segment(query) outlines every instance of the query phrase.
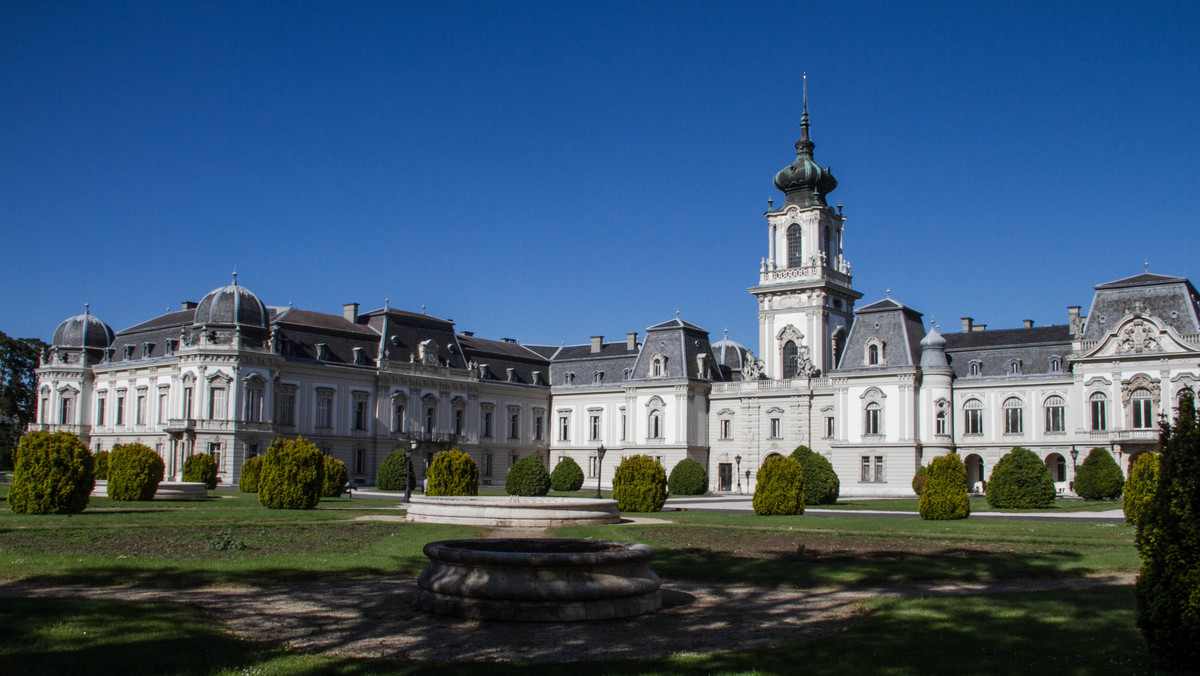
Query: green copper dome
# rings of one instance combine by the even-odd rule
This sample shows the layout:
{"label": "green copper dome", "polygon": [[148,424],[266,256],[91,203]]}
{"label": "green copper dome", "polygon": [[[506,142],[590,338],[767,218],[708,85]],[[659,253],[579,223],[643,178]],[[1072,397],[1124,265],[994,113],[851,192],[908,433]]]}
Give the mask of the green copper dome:
{"label": "green copper dome", "polygon": [[822,168],[813,160],[813,151],[815,144],[809,139],[809,121],[807,109],[807,95],[805,86],[804,106],[801,125],[802,132],[801,137],[795,144],[797,155],[794,162],[777,173],[774,179],[774,185],[786,195],[786,204],[802,206],[826,206],[826,196],[837,187],[837,181],[833,176],[830,168]]}

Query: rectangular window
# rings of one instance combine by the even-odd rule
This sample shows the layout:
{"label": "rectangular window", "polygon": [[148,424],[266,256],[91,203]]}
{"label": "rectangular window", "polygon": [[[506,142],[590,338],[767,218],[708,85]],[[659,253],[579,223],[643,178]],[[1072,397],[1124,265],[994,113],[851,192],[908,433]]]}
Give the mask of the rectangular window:
{"label": "rectangular window", "polygon": [[482,414],[482,436],[486,438],[491,438],[493,435],[493,412],[489,410],[484,410]]}
{"label": "rectangular window", "polygon": [[74,405],[74,399],[63,397],[60,402],[60,424],[67,425],[74,423],[73,415]]}
{"label": "rectangular window", "polygon": [[564,415],[559,417],[559,441],[569,441],[569,420],[568,416]]}
{"label": "rectangular window", "polygon": [[157,415],[159,424],[166,424],[168,417],[168,392],[165,390],[160,390],[158,397],[158,408]]}
{"label": "rectangular window", "polygon": [[875,456],[874,461],[874,482],[884,482],[884,460],[883,456]]}
{"label": "rectangular window", "polygon": [[208,445],[208,454],[213,458],[214,462],[220,472],[221,464],[221,443],[217,442],[210,442]]}
{"label": "rectangular window", "polygon": [[124,394],[118,394],[116,401],[116,416],[115,421],[116,425],[124,425],[124,420],[125,398]]}
{"label": "rectangular window", "polygon": [[544,416],[539,415],[534,418],[534,438],[539,441],[543,440],[544,434]]}
{"label": "rectangular window", "polygon": [[102,394],[97,400],[96,412],[97,410],[96,419],[96,425],[101,426],[105,425],[105,411],[106,399]]}
{"label": "rectangular window", "polygon": [[226,389],[219,387],[210,388],[210,393],[208,417],[211,420],[216,420],[225,419],[226,415]]}
{"label": "rectangular window", "polygon": [[832,416],[826,416],[824,419],[824,434],[825,438],[833,438],[835,435],[835,418]]}
{"label": "rectangular window", "polygon": [[454,435],[462,436],[465,425],[465,411],[462,409],[454,409]]}
{"label": "rectangular window", "polygon": [[1063,406],[1054,405],[1046,407],[1046,432],[1051,433],[1065,432],[1065,410]]}
{"label": "rectangular window", "polygon": [[589,416],[589,441],[595,441],[600,439],[600,416],[595,414]]}
{"label": "rectangular window", "polygon": [[781,418],[770,418],[770,438],[776,439],[781,438]]}
{"label": "rectangular window", "polygon": [[1152,400],[1148,398],[1135,398],[1131,400],[1133,419],[1133,428],[1138,429],[1148,429],[1154,426],[1152,414]]}
{"label": "rectangular window", "polygon": [[355,407],[354,412],[354,430],[366,430],[368,417],[368,400],[361,398],[357,398],[354,403]]}
{"label": "rectangular window", "polygon": [[256,387],[246,389],[245,421],[254,422],[262,422],[263,395],[263,390]]}
{"label": "rectangular window", "polygon": [[1022,409],[1018,408],[1005,408],[1005,434],[1022,434],[1023,430],[1023,422]]}
{"label": "rectangular window", "polygon": [[593,455],[589,457],[589,463],[588,478],[595,478],[597,474],[597,467],[598,463],[597,456]]}
{"label": "rectangular window", "polygon": [[147,396],[142,393],[136,394],[136,416],[135,420],[137,425],[145,425],[146,402]]}
{"label": "rectangular window", "polygon": [[279,424],[285,426],[295,426],[295,394],[288,392],[279,394],[278,410],[279,408],[278,420]]}
{"label": "rectangular window", "polygon": [[[193,388],[189,387],[184,387],[183,394],[181,411],[183,419],[192,419],[193,401]],[[120,410],[124,404],[120,397],[118,400],[118,424],[121,424],[120,415]]]}
{"label": "rectangular window", "polygon": [[354,474],[365,474],[365,449],[360,448],[355,450],[354,469]]}
{"label": "rectangular window", "polygon": [[861,465],[860,482],[871,482],[871,456],[861,456]]}
{"label": "rectangular window", "polygon": [[881,410],[875,405],[869,405],[867,409],[864,413],[864,435],[880,435],[880,424]]}
{"label": "rectangular window", "polygon": [[935,434],[940,435],[945,435],[947,426],[946,419],[946,413],[943,411],[937,413],[935,420]]}
{"label": "rectangular window", "polygon": [[1093,399],[1091,402],[1091,431],[1105,431],[1107,427],[1106,400],[1102,399]]}
{"label": "rectangular window", "polygon": [[982,434],[982,409],[966,409],[964,419],[964,433],[970,435],[977,435]]}
{"label": "rectangular window", "polygon": [[425,410],[425,433],[433,433],[436,421],[436,408],[432,406],[428,406]]}
{"label": "rectangular window", "polygon": [[482,462],[482,475],[486,477],[491,477],[493,472],[492,465],[493,456],[492,453],[483,453],[481,458]]}
{"label": "rectangular window", "polygon": [[620,440],[622,441],[626,440],[627,428],[627,417],[626,413],[622,410],[620,417]]}
{"label": "rectangular window", "polygon": [[518,439],[520,436],[520,413],[510,413],[509,430],[508,439]]}
{"label": "rectangular window", "polygon": [[719,430],[720,439],[726,439],[726,440],[731,438],[731,421],[727,419],[722,419],[724,420],[720,420],[720,432]]}
{"label": "rectangular window", "polygon": [[327,393],[318,393],[316,413],[315,427],[319,429],[332,429],[332,424],[333,396]]}

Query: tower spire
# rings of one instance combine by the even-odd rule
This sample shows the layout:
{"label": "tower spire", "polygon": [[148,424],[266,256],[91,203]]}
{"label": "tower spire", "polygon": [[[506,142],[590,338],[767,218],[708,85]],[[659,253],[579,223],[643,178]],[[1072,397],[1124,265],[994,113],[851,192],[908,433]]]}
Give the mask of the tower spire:
{"label": "tower spire", "polygon": [[807,76],[805,71],[802,76],[803,100],[803,107],[801,123],[801,141],[809,141],[809,119],[807,107]]}

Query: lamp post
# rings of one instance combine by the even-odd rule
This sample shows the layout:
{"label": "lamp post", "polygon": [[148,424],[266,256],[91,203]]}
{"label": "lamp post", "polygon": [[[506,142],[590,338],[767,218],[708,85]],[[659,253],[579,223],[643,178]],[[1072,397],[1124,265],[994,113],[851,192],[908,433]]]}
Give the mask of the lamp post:
{"label": "lamp post", "polygon": [[411,501],[412,485],[415,480],[415,472],[413,466],[413,461],[418,444],[418,441],[410,441],[408,452],[406,454],[406,469],[405,494],[404,501],[407,505]]}
{"label": "lamp post", "polygon": [[1079,453],[1078,448],[1072,448],[1070,454],[1073,460],[1073,469],[1077,471],[1078,467],[1078,463],[1077,461]]}
{"label": "lamp post", "polygon": [[736,474],[737,478],[737,490],[738,494],[742,494],[741,480],[741,476],[740,463],[742,459],[740,454],[735,456],[735,462],[737,466]]}
{"label": "lamp post", "polygon": [[746,487],[747,491],[749,491],[751,470],[747,469],[745,472],[746,483]]}
{"label": "lamp post", "polygon": [[602,499],[600,484],[601,485],[602,464],[606,451],[605,446],[601,445],[597,448],[597,480],[596,499]]}

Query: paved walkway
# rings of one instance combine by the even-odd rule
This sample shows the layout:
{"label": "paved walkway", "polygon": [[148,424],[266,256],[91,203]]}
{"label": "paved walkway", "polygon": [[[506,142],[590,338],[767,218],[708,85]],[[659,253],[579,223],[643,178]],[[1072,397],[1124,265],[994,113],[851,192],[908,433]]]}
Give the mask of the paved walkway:
{"label": "paved walkway", "polygon": [[[972,512],[971,518],[1024,519],[1045,520],[1090,521],[1108,522],[1113,521],[1124,521],[1124,511],[1118,507],[1110,510],[1089,511],[987,512]],[[752,495],[721,495],[668,499],[663,510],[680,509],[695,511],[734,513],[752,513]],[[835,509],[810,507],[805,510],[806,515],[823,516],[919,518],[918,514],[909,511],[857,509]],[[844,500],[867,501],[873,498],[856,498],[843,496]]]}

